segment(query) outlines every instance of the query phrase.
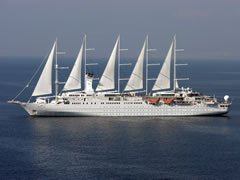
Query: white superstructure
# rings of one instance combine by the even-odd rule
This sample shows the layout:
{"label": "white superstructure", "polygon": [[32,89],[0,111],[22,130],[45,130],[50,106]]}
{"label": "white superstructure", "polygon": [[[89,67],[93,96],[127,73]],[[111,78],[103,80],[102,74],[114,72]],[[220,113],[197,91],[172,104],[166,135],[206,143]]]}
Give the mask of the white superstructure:
{"label": "white superstructure", "polygon": [[[35,102],[19,102],[14,99],[8,103],[20,104],[30,116],[191,116],[214,115],[222,115],[228,113],[231,104],[227,95],[224,98],[225,102],[220,102],[215,98],[204,95],[189,88],[178,88],[178,80],[188,80],[188,78],[176,78],[176,66],[186,64],[176,64],[176,52],[181,50],[176,49],[176,36],[174,36],[167,55],[157,78],[153,79],[148,79],[148,66],[157,64],[148,64],[148,52],[152,50],[148,48],[148,35],[146,38],[132,73],[124,89],[124,92],[120,92],[120,85],[119,81],[124,79],[120,79],[120,65],[125,65],[120,63],[120,34],[117,39],[110,57],[96,90],[92,89],[92,82],[94,78],[92,74],[86,72],[86,66],[91,64],[86,63],[86,34],[72,70],[67,80],[61,93],[58,92],[58,86],[61,82],[58,81],[58,69],[66,69],[58,66],[57,59],[57,55],[62,53],[57,51],[57,40],[54,44],[41,75],[35,88],[32,95],[37,97]],[[52,94],[52,68],[55,52],[55,70],[56,74],[55,87],[55,96],[42,96]],[[171,64],[172,54],[174,54],[174,67],[173,90],[163,91],[171,88]],[[154,86],[150,92],[148,90],[148,80],[155,80]],[[144,85],[144,66],[146,66],[146,72],[145,83],[146,89],[143,89]],[[115,78],[116,72],[116,64],[118,64],[118,78]],[[138,92],[146,92],[146,96],[138,95]],[[118,80],[118,87],[115,87],[115,79]],[[81,79],[82,69],[84,74],[84,80]],[[83,58],[84,57],[84,68],[82,68]],[[30,81],[25,88],[29,86]],[[84,85],[82,89],[82,81]]]}

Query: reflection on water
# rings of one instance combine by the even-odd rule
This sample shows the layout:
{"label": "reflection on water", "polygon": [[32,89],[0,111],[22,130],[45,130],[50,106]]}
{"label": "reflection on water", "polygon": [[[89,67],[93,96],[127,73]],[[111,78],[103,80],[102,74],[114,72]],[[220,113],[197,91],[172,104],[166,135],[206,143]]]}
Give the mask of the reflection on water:
{"label": "reflection on water", "polygon": [[[183,177],[180,172],[176,171],[176,167],[188,167],[186,168],[180,168],[182,172],[188,175],[187,178],[193,178],[197,173],[201,174],[213,166],[217,166],[221,169],[226,168],[219,164],[217,158],[222,153],[218,148],[229,151],[227,143],[228,137],[233,135],[230,118],[226,116],[220,117],[68,117],[70,118],[63,117],[59,118],[53,117],[28,117],[27,122],[31,128],[32,137],[34,142],[31,151],[33,155],[33,163],[39,168],[43,169],[49,166],[59,169],[69,168],[77,170],[78,176],[90,178],[94,177],[111,178],[116,177],[120,174],[127,177],[132,174],[135,177],[162,177]],[[191,172],[193,167],[197,172]],[[211,162],[207,161],[210,157]],[[233,151],[237,150],[231,147]],[[200,166],[199,170],[196,166]],[[191,163],[199,162],[195,164]],[[218,173],[213,171],[212,173]]]}
{"label": "reflection on water", "polygon": [[196,121],[201,120],[199,121],[211,120],[224,119],[226,120],[231,118],[228,116],[196,116],[178,117],[155,117],[157,116],[148,117],[142,116],[144,117],[135,116],[137,117],[41,117],[27,116],[26,119],[31,120],[38,121],[42,120],[43,121],[50,121],[48,120],[55,121],[63,121],[61,120],[68,121],[73,121],[71,120],[78,121],[76,120],[84,121],[91,120],[96,121],[94,120],[105,121],[115,121],[113,120],[122,121],[137,121],[139,122],[157,120],[159,121],[164,120],[171,120],[192,121]]}
{"label": "reflection on water", "polygon": [[[145,129],[148,128],[161,132],[168,130],[173,132],[181,129],[185,129],[187,131],[198,131],[205,128],[211,133],[211,130],[217,132],[221,128],[227,129],[230,117],[226,116],[206,116],[200,117],[197,116],[193,117],[27,117],[35,133],[48,134],[56,132],[59,133],[75,134],[80,135],[86,133],[98,132],[98,131],[110,134],[120,130],[118,128],[123,128],[126,133],[130,134],[136,131],[140,131],[141,133],[145,133]],[[224,132],[222,130],[218,132]]]}

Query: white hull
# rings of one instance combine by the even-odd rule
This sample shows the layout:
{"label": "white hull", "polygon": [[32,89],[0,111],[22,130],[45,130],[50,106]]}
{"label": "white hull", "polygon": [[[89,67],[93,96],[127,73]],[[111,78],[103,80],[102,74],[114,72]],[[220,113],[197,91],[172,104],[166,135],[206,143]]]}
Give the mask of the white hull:
{"label": "white hull", "polygon": [[230,107],[221,107],[217,106],[211,107],[204,105],[198,104],[200,105],[165,105],[167,104],[159,105],[141,104],[127,105],[122,102],[119,104],[106,104],[104,105],[99,102],[96,104],[88,104],[82,105],[84,104],[48,104],[26,103],[20,103],[21,106],[27,111],[29,115],[34,116],[201,116],[222,115],[228,113]]}

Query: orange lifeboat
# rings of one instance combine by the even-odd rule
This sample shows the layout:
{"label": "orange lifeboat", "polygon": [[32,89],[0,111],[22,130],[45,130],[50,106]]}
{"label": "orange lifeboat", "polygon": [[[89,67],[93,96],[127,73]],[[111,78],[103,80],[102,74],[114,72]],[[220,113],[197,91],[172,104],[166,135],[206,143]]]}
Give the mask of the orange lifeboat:
{"label": "orange lifeboat", "polygon": [[150,99],[147,101],[155,103],[159,102],[159,99]]}
{"label": "orange lifeboat", "polygon": [[169,103],[174,102],[174,99],[167,99],[162,101],[165,102]]}

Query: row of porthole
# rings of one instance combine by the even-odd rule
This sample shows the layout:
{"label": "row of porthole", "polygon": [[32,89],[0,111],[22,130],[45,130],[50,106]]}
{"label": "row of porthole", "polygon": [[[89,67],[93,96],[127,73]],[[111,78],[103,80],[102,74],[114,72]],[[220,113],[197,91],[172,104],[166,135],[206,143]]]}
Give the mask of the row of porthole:
{"label": "row of porthole", "polygon": [[142,104],[142,102],[124,102],[124,104]]}
{"label": "row of porthole", "polygon": [[[175,109],[141,109],[141,111],[146,111],[144,110],[149,111],[188,111],[190,110],[184,109],[177,109],[179,110]],[[139,111],[139,109],[126,109],[129,111]],[[111,109],[107,109],[104,111],[113,111]],[[197,109],[193,110],[195,109],[191,109],[191,111],[196,111],[196,110]],[[203,111],[207,111],[209,110],[205,109]],[[202,110],[197,110],[198,111],[202,111]],[[121,110],[123,109],[118,109]]]}
{"label": "row of porthole", "polygon": [[[80,104],[82,103],[71,103],[74,104]],[[92,101],[91,104],[96,104],[96,102],[93,103]],[[84,101],[82,104],[85,104]],[[88,103],[89,102],[86,103],[87,105]],[[89,104],[90,104],[91,103],[89,103]]]}
{"label": "row of porthole", "polygon": [[107,103],[101,102],[101,104],[120,104],[120,102],[105,102]]}

